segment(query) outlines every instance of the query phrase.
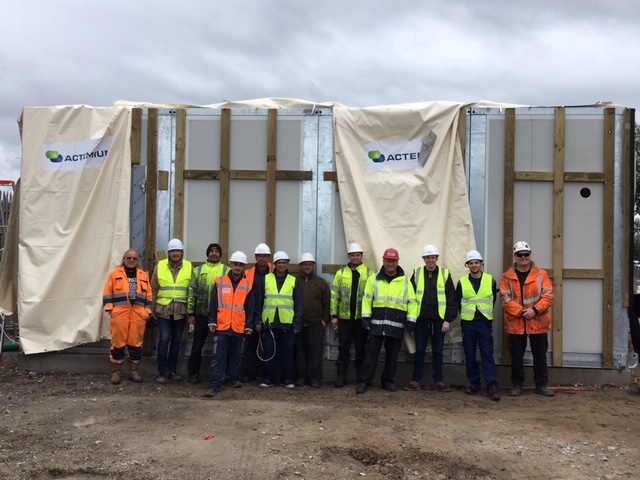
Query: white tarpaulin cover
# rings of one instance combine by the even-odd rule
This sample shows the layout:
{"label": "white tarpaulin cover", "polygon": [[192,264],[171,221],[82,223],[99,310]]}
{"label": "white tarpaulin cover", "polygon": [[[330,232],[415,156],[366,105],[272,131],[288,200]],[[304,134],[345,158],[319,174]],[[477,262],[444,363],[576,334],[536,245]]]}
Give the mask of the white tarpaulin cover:
{"label": "white tarpaulin cover", "polygon": [[84,106],[62,106],[46,108],[25,108],[22,117],[22,144],[23,154],[21,175],[18,262],[18,316],[21,345],[26,354],[60,350],[84,343],[98,341],[103,335],[101,323],[103,286],[109,271],[120,262],[123,253],[129,246],[130,184],[131,167],[130,152],[131,110],[126,108],[96,108]]}
{"label": "white tarpaulin cover", "polygon": [[337,175],[347,243],[354,241],[360,243],[367,252],[375,252],[375,267],[381,267],[383,250],[390,247],[396,248],[400,255],[400,264],[409,276],[414,267],[425,265],[420,255],[424,245],[433,244],[438,248],[440,255],[439,264],[451,269],[455,280],[465,271],[464,260],[467,251],[476,246],[466,186],[463,157],[457,131],[462,103],[430,102],[424,103],[364,108],[334,108],[334,115]]}

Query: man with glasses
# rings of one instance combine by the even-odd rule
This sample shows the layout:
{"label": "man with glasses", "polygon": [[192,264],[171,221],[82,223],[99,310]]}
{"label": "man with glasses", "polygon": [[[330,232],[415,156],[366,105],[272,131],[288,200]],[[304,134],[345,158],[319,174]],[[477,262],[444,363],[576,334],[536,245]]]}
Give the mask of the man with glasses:
{"label": "man with glasses", "polygon": [[129,380],[138,383],[142,381],[139,371],[139,364],[142,358],[142,348],[146,323],[151,315],[152,299],[152,291],[147,273],[138,267],[139,258],[138,251],[129,248],[124,254],[122,264],[111,272],[108,278],[103,291],[103,307],[110,316],[111,345],[110,352],[110,357],[112,369],[110,380],[111,384],[121,384],[121,370],[125,357],[125,347],[129,351]]}
{"label": "man with glasses", "polygon": [[548,348],[548,333],[551,328],[551,314],[550,309],[553,304],[552,284],[545,270],[538,267],[531,259],[531,249],[526,241],[517,241],[514,246],[514,266],[503,274],[500,286],[500,291],[504,316],[504,328],[508,336],[510,354],[512,358],[511,379],[513,386],[510,396],[519,396],[523,393],[524,373],[523,359],[528,337],[533,359],[533,368],[536,393],[545,396],[554,396],[554,392],[547,387],[548,377],[548,369],[546,356]]}

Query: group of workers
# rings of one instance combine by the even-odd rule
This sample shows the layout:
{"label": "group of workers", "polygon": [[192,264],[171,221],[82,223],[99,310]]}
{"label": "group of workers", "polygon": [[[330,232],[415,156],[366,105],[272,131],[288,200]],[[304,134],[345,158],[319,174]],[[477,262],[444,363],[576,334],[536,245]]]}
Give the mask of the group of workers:
{"label": "group of workers", "polygon": [[[348,246],[349,263],[335,274],[331,287],[315,273],[315,259],[309,252],[300,256],[298,276],[289,273],[290,258],[283,250],[275,253],[271,264],[271,249],[263,242],[255,248],[255,264],[247,270],[247,255],[239,250],[230,255],[228,267],[221,262],[222,247],[214,242],[206,248],[207,261],[196,268],[184,256],[184,246],[178,238],[168,242],[168,258],[159,261],[150,278],[138,265],[139,257],[135,250],[126,250],[121,266],[111,272],[104,288],[103,309],[111,315],[111,383],[119,385],[127,349],[130,381],[142,382],[139,370],[146,322],[157,322],[159,333],[156,383],[181,380],[176,368],[182,337],[187,322],[194,337],[188,364],[188,381],[199,384],[202,353],[209,331],[217,337],[206,396],[214,397],[223,386],[236,387],[260,378],[259,387],[268,388],[279,384],[287,388],[307,385],[319,389],[322,379],[322,357],[326,328],[330,322],[339,341],[335,388],[345,387],[352,343],[355,347],[356,394],[364,394],[375,379],[380,351],[384,345],[385,357],[380,382],[383,390],[397,391],[394,379],[403,338],[416,341],[412,379],[403,390],[415,391],[427,388],[445,393],[452,389],[443,380],[443,345],[451,324],[460,316],[468,386],[464,392],[476,395],[481,389],[481,370],[489,399],[499,401],[492,323],[495,300],[500,295],[511,357],[511,397],[523,394],[524,359],[528,339],[532,354],[535,391],[544,396],[555,395],[548,387],[547,350],[553,300],[552,286],[547,273],[533,262],[528,242],[519,241],[513,246],[514,265],[503,274],[498,291],[494,277],[483,271],[483,256],[476,250],[468,251],[465,264],[470,271],[454,285],[449,269],[438,265],[439,251],[435,245],[426,245],[422,251],[424,265],[414,269],[410,277],[399,264],[398,250],[387,248],[382,257],[383,264],[377,274],[363,264],[363,248],[355,242]],[[430,342],[432,353],[432,386],[422,384],[426,351]],[[475,357],[480,350],[481,368]]]}

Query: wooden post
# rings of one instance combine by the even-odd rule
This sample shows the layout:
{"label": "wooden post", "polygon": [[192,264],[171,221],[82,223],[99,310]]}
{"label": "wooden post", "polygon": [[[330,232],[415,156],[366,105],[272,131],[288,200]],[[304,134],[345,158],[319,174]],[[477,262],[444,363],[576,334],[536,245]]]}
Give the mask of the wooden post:
{"label": "wooden post", "polygon": [[563,270],[564,208],[564,193],[565,147],[565,108],[555,108],[554,160],[554,174],[553,183],[554,187],[553,210],[553,230],[552,257],[554,301],[552,323],[553,328],[552,333],[552,365],[561,367],[563,363]]}

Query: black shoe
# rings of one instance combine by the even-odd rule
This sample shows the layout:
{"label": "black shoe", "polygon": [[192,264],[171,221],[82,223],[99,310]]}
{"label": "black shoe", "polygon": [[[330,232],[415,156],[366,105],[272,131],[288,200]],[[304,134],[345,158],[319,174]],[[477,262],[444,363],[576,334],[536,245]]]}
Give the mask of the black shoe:
{"label": "black shoe", "polygon": [[170,380],[177,381],[181,381],[182,379],[182,378],[174,369],[173,371],[169,371],[167,377]]}
{"label": "black shoe", "polygon": [[272,380],[268,379],[265,379],[261,384],[260,382],[259,387],[264,388],[270,388],[275,386],[276,384],[276,382]]}
{"label": "black shoe", "polygon": [[523,386],[521,385],[514,385],[510,392],[509,396],[518,396],[522,395],[523,391]]}
{"label": "black shoe", "polygon": [[242,382],[241,382],[238,380],[233,381],[229,380],[227,383],[228,386],[232,388],[240,388],[243,386]]}
{"label": "black shoe", "polygon": [[189,374],[189,383],[196,385],[199,383],[199,378],[198,374]]}
{"label": "black shoe", "polygon": [[161,373],[159,373],[156,378],[156,383],[163,384],[164,384],[167,382],[165,374]]}
{"label": "black shoe", "polygon": [[206,397],[213,397],[217,394],[219,390],[213,387],[210,387],[205,394]]}
{"label": "black shoe", "polygon": [[478,393],[480,391],[481,387],[479,384],[473,384],[471,385],[465,389],[465,393],[473,395]]}
{"label": "black shoe", "polygon": [[305,379],[303,378],[298,378],[296,381],[296,386],[301,387],[303,387],[305,384]]}
{"label": "black shoe", "polygon": [[367,391],[368,387],[368,385],[367,384],[363,382],[364,383],[359,383],[356,389],[356,394],[363,394]]}
{"label": "black shoe", "polygon": [[244,384],[247,384],[257,379],[256,378],[254,375],[246,374],[239,378],[239,381]]}
{"label": "black shoe", "polygon": [[321,382],[318,380],[312,380],[310,384],[311,388],[320,388],[321,386]]}
{"label": "black shoe", "polygon": [[535,388],[535,392],[541,395],[550,397],[555,396],[555,393],[549,389],[546,385],[542,386],[536,386]]}
{"label": "black shoe", "polygon": [[500,397],[497,386],[496,385],[492,385],[488,387],[488,395],[491,401],[500,401]]}
{"label": "black shoe", "polygon": [[341,388],[345,386],[346,382],[346,380],[344,376],[338,376],[336,381],[335,384],[335,388]]}
{"label": "black shoe", "polygon": [[385,390],[390,392],[394,392],[398,390],[393,382],[389,382],[384,384],[383,383],[382,388]]}

